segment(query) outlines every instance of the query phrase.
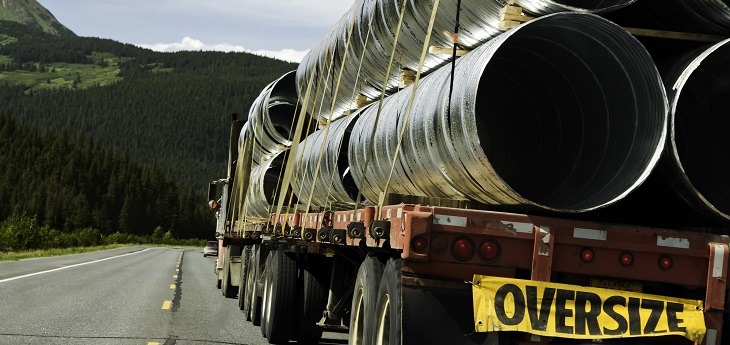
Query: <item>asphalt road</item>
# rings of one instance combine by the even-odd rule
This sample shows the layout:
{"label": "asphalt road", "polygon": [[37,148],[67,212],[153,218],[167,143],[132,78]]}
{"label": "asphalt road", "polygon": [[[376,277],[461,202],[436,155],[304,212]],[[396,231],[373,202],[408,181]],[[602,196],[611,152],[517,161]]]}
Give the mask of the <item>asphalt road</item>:
{"label": "asphalt road", "polygon": [[[0,344],[225,344],[267,345],[258,328],[245,321],[235,299],[225,299],[216,287],[212,269],[215,258],[203,258],[201,248],[161,248],[129,247],[100,252],[50,258],[32,259],[15,262],[0,262]],[[322,344],[346,344],[347,334],[325,332]]]}

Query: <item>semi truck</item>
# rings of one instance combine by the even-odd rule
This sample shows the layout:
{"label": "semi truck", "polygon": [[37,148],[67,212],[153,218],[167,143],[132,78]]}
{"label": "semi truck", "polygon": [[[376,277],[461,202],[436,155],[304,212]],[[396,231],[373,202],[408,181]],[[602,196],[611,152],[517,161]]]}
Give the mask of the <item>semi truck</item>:
{"label": "semi truck", "polygon": [[244,119],[232,117],[227,177],[211,183],[208,195],[218,219],[216,233],[220,246],[214,270],[217,284],[225,297],[236,298],[246,320],[258,326],[269,343],[318,343],[325,328],[349,332],[349,344],[726,344],[730,339],[726,304],[730,251],[727,165],[727,117],[730,47],[726,29],[690,33],[621,26],[598,15],[632,6],[631,0],[576,4],[548,1],[389,1],[359,0],[297,68],[266,86]]}

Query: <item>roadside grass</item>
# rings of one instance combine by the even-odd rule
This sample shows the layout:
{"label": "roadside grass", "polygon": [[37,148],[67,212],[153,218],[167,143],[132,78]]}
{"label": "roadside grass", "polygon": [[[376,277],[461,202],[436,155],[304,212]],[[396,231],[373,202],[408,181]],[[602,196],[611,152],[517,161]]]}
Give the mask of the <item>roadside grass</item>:
{"label": "roadside grass", "polygon": [[0,65],[6,65],[12,63],[12,61],[13,61],[11,57],[6,55],[0,55]]}
{"label": "roadside grass", "polygon": [[23,259],[49,257],[76,254],[115,249],[124,247],[135,246],[164,247],[172,248],[183,247],[197,247],[202,248],[202,246],[192,246],[187,244],[181,245],[146,243],[129,243],[127,244],[116,244],[97,246],[82,247],[60,248],[41,250],[33,250],[14,252],[0,252],[0,261],[18,261]]}
{"label": "roadside grass", "polygon": [[133,244],[113,244],[111,245],[83,247],[75,247],[59,249],[35,250],[12,252],[0,252],[0,261],[17,261],[22,259],[46,257],[63,255],[78,254],[97,251],[113,249],[129,246]]}

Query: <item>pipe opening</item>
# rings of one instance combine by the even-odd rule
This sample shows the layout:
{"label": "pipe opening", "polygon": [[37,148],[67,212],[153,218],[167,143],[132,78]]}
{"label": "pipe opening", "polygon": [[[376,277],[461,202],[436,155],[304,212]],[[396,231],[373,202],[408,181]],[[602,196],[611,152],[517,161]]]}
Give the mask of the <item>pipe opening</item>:
{"label": "pipe opening", "polygon": [[519,195],[536,203],[555,209],[590,209],[602,206],[617,200],[643,180],[656,160],[664,135],[661,129],[666,120],[664,95],[656,85],[659,77],[646,51],[630,37],[616,33],[620,28],[608,22],[588,22],[576,20],[569,25],[546,21],[523,27],[502,43],[481,75],[476,102],[477,131],[482,149],[498,175]]}
{"label": "pipe opening", "polygon": [[296,107],[289,103],[277,103],[269,106],[268,111],[270,120],[275,130],[281,137],[289,139],[291,134],[292,121],[294,121],[297,114],[295,113]]}
{"label": "pipe opening", "polygon": [[730,68],[730,45],[725,44],[702,61],[683,86],[677,102],[674,117],[675,142],[680,162],[692,185],[711,204],[720,211],[730,215],[730,142],[730,117],[727,113],[730,108]]}

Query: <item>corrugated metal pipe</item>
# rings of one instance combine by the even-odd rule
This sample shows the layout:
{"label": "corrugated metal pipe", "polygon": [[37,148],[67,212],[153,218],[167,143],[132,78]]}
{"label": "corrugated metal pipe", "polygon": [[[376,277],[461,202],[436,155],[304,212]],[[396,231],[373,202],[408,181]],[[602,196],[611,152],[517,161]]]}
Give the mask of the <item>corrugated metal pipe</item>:
{"label": "corrugated metal pipe", "polygon": [[[329,117],[338,75],[347,51],[347,59],[339,90],[334,101],[333,119],[342,116],[344,111],[356,108],[355,96],[364,95],[371,99],[379,99],[395,37],[395,32],[401,13],[402,0],[356,0],[354,5],[335,25],[326,38],[321,41],[305,56],[297,71],[297,84],[300,94],[304,94],[312,73],[316,74],[313,80],[318,81],[325,90],[317,95],[324,106],[320,118]],[[428,28],[429,18],[434,4],[432,0],[409,0],[406,7],[394,68],[388,77],[387,94],[398,92],[399,74],[402,69],[417,70],[419,59]],[[473,49],[501,33],[499,29],[499,10],[507,5],[505,0],[462,0],[460,9],[458,42],[461,48]],[[628,5],[636,0],[524,0],[520,3],[527,8],[541,14],[569,11],[603,12]],[[433,30],[430,45],[452,47],[457,11],[457,0],[441,0]],[[427,73],[443,65],[450,59],[450,55],[429,54],[424,63],[423,74]],[[348,50],[347,41],[352,24],[352,37]],[[359,60],[363,56],[361,71]]]}
{"label": "corrugated metal pipe", "polygon": [[730,38],[709,47],[700,49],[688,55],[665,74],[665,81],[671,108],[669,120],[669,139],[661,165],[669,183],[680,196],[702,214],[730,221],[730,135],[730,117],[727,113],[730,109]]}
{"label": "corrugated metal pipe", "polygon": [[255,166],[292,145],[292,129],[297,117],[297,92],[295,84],[295,71],[291,71],[268,85],[259,95],[250,108],[248,119],[241,132],[239,139],[239,153],[243,146],[244,138],[248,136],[255,137],[253,152],[253,160]]}
{"label": "corrugated metal pipe", "polygon": [[[278,194],[277,194],[280,176],[282,171],[286,155],[284,151],[276,154],[270,159],[252,168],[249,183],[249,189],[246,196],[245,207],[246,216],[264,219],[268,219],[271,211],[271,206],[277,204]],[[291,190],[286,194],[291,196]]]}
{"label": "corrugated metal pipe", "polygon": [[[359,111],[345,117],[332,122],[329,128],[329,133],[324,129],[319,130],[307,137],[305,141],[300,144],[294,165],[301,169],[295,183],[294,189],[297,196],[303,203],[307,203],[311,196],[311,208],[326,207],[330,209],[346,208],[353,209],[358,191],[352,177],[348,163],[348,151],[351,131],[360,112]],[[321,162],[316,182],[314,176],[321,156]]]}
{"label": "corrugated metal pipe", "polygon": [[626,26],[698,33],[706,33],[726,35],[730,33],[730,3],[726,0],[641,0],[630,6],[615,12],[608,16],[611,20]]}
{"label": "corrugated metal pipe", "polygon": [[[515,210],[524,208],[571,212],[579,212],[599,208],[621,199],[645,180],[660,157],[666,136],[667,98],[656,67],[644,47],[631,35],[614,23],[592,14],[562,13],[539,18],[507,32],[458,60],[455,69],[454,90],[450,92],[450,65],[423,79],[419,86],[388,192],[392,193],[478,201]],[[409,88],[385,99],[380,124],[374,122],[377,106],[363,111],[353,129],[349,145],[349,164],[358,187],[369,200],[377,200],[386,183],[411,92]],[[364,161],[370,151],[373,155],[363,173]],[[375,142],[369,140],[375,125]]]}

